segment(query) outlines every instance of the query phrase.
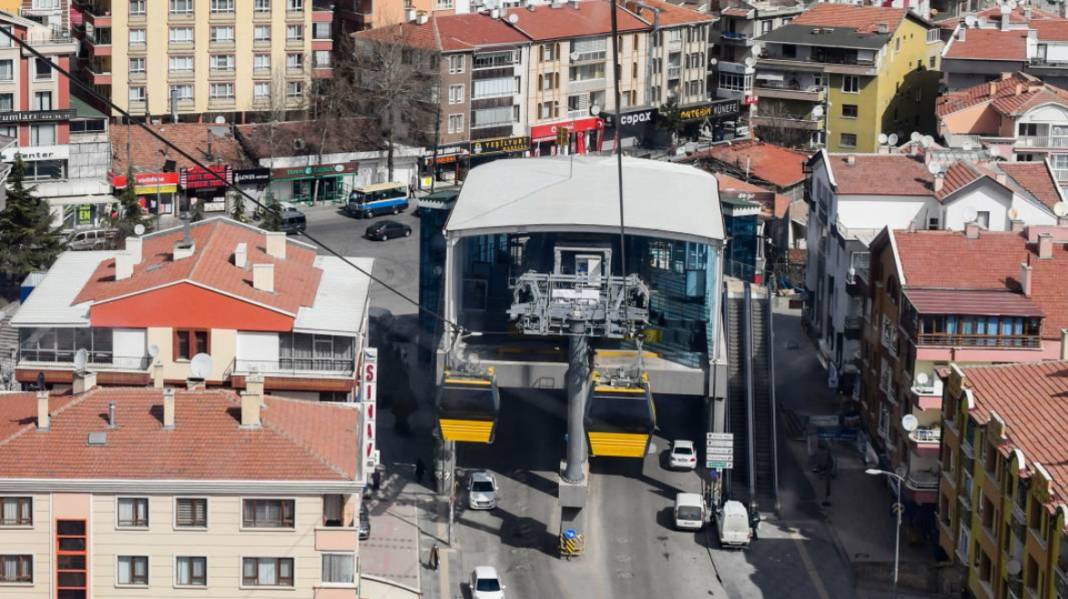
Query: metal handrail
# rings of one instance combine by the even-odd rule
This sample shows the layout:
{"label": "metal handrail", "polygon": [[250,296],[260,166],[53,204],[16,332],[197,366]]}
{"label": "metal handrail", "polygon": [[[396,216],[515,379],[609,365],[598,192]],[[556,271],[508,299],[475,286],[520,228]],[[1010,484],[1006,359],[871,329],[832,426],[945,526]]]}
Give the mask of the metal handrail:
{"label": "metal handrail", "polygon": [[751,285],[747,281],[744,286],[744,311],[743,346],[745,350],[746,362],[746,381],[748,456],[748,477],[750,505],[750,513],[757,509],[756,492],[755,438],[754,432],[755,418],[754,410],[753,343],[751,292]]}
{"label": "metal handrail", "polygon": [[1032,349],[1041,347],[1041,340],[1039,335],[987,335],[965,334],[935,333],[918,333],[917,338],[917,345],[944,346],[977,347],[1020,348]]}
{"label": "metal handrail", "polygon": [[775,394],[774,339],[773,314],[773,297],[769,288],[768,293],[767,316],[768,346],[767,344],[769,370],[768,374],[769,396],[771,411],[771,429],[772,453],[771,457],[773,473],[773,488],[775,511],[779,514],[781,506],[778,492],[779,482],[777,438],[777,403]]}

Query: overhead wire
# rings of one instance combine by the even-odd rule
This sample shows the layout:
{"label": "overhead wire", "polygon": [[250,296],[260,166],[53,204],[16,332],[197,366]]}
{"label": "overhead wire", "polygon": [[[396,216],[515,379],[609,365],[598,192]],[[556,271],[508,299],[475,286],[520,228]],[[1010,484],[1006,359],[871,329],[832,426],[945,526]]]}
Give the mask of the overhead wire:
{"label": "overhead wire", "polygon": [[[281,216],[283,211],[264,204],[247,192],[226,179],[224,175],[213,170],[199,160],[170,141],[147,125],[144,121],[126,111],[98,92],[88,84],[76,77],[24,40],[17,37],[11,29],[0,27],[0,33],[39,60],[45,61],[55,70],[86,93],[102,102],[126,119],[127,125],[138,126],[158,141],[162,143],[218,181],[225,187],[238,193],[262,210]],[[458,334],[465,330],[461,325],[424,306],[416,299],[411,298],[392,285],[351,261],[345,256],[316,237],[302,231],[302,236],[390,292],[416,307],[421,312],[450,327]],[[132,185],[133,181],[127,181],[127,185]]]}

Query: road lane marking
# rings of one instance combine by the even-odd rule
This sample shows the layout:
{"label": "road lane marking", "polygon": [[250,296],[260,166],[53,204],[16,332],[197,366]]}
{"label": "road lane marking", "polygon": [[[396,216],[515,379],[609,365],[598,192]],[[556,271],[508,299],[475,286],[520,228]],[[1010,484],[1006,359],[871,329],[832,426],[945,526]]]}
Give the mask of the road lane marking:
{"label": "road lane marking", "polygon": [[821,599],[831,599],[816,568],[805,547],[803,540],[793,535],[792,539],[797,546],[800,556],[806,571],[813,583],[817,593]]}

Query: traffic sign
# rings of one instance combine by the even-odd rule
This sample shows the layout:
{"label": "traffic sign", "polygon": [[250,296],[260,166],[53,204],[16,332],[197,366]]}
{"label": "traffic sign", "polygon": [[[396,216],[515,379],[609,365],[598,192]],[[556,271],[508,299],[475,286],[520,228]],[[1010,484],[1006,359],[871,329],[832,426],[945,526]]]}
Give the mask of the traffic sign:
{"label": "traffic sign", "polygon": [[706,468],[711,469],[727,470],[733,468],[733,451],[734,453],[733,433],[720,433],[710,432],[706,434]]}
{"label": "traffic sign", "polygon": [[706,468],[710,469],[719,470],[727,470],[733,468],[733,459],[720,460],[722,459],[708,459],[705,463]]}

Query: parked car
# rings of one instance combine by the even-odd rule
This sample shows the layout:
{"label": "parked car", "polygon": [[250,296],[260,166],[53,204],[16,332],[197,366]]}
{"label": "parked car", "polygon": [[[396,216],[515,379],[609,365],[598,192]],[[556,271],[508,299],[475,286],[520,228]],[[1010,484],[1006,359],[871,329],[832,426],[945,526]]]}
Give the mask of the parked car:
{"label": "parked car", "polygon": [[282,231],[288,234],[303,233],[306,229],[306,215],[295,208],[289,207],[283,207],[281,215],[282,221]]}
{"label": "parked car", "polygon": [[487,510],[495,508],[497,504],[497,497],[498,487],[494,476],[489,471],[478,471],[471,473],[468,479],[468,502],[470,509],[477,510]]}
{"label": "parked car", "polygon": [[686,440],[674,440],[672,444],[669,461],[670,468],[692,470],[697,466],[697,459],[696,450],[692,441]]}
{"label": "parked car", "polygon": [[488,566],[480,566],[475,568],[471,575],[470,586],[471,595],[472,599],[505,599],[504,591],[506,587],[502,584],[495,568]]}
{"label": "parked car", "polygon": [[673,513],[675,527],[680,530],[700,530],[704,524],[706,513],[702,495],[695,493],[685,493],[681,492],[676,495]]}
{"label": "parked car", "polygon": [[407,237],[411,235],[412,231],[411,227],[405,224],[390,220],[382,220],[371,225],[365,230],[365,235],[368,239],[379,240],[383,241],[397,237]]}
{"label": "parked car", "polygon": [[75,231],[70,234],[67,240],[67,248],[74,251],[95,250],[102,250],[112,247],[118,235],[118,230],[114,229],[85,229]]}
{"label": "parked car", "polygon": [[368,509],[366,503],[361,502],[361,505],[359,515],[359,519],[358,536],[360,540],[365,540],[370,537],[371,527]]}
{"label": "parked car", "polygon": [[747,548],[752,538],[752,533],[747,508],[739,501],[732,500],[726,501],[717,514],[717,525],[720,543],[724,547],[730,547]]}

